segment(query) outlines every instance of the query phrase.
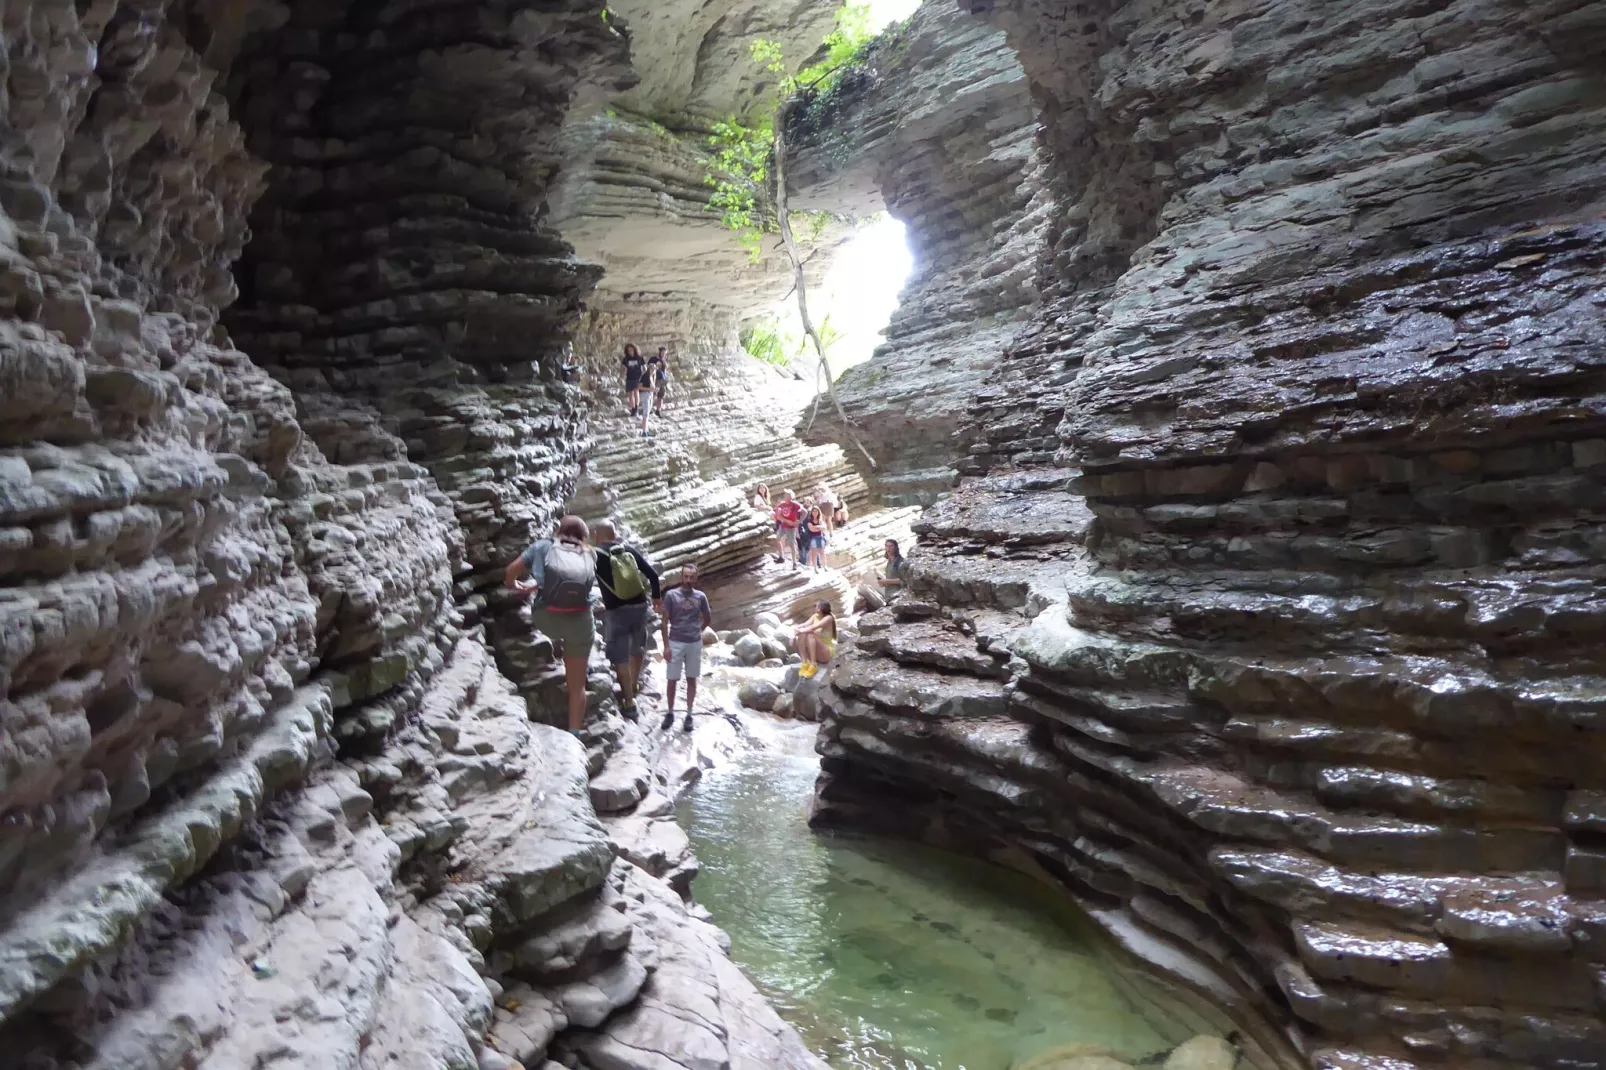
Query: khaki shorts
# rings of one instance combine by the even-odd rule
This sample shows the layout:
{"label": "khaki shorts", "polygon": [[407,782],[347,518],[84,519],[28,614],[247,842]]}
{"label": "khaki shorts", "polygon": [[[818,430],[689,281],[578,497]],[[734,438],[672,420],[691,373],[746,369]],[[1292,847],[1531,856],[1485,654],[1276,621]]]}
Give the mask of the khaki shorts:
{"label": "khaki shorts", "polygon": [[588,610],[558,611],[542,607],[532,609],[531,618],[534,628],[562,647],[562,657],[588,657],[594,638],[593,614]]}
{"label": "khaki shorts", "polygon": [[684,677],[694,680],[700,676],[701,658],[703,647],[701,640],[685,642],[670,639],[666,658],[666,680],[677,681]]}

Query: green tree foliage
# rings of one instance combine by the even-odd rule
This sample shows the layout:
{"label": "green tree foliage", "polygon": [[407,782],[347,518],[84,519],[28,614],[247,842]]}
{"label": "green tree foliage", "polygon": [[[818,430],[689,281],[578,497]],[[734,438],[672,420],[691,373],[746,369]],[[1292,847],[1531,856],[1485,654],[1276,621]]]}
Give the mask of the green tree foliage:
{"label": "green tree foliage", "polygon": [[[874,37],[870,29],[872,13],[868,2],[847,2],[837,11],[835,27],[824,43],[824,58],[791,76],[786,76],[784,51],[778,42],[762,38],[752,41],[749,48],[751,58],[760,71],[781,78],[776,108],[749,127],[733,115],[715,125],[710,140],[710,163],[704,182],[713,189],[709,208],[720,215],[722,223],[733,232],[754,263],[761,259],[763,235],[779,229],[767,191],[771,163],[776,113],[784,102],[803,88],[823,90],[861,53]],[[829,216],[817,212],[806,217],[810,226],[800,227],[801,212],[792,224],[817,238]]]}

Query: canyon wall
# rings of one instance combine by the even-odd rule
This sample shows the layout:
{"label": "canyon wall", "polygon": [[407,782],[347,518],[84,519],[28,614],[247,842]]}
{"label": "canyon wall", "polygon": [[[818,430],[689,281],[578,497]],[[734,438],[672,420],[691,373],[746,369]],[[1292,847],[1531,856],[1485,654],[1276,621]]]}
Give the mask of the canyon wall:
{"label": "canyon wall", "polygon": [[[1003,34],[944,2],[924,4],[906,21],[879,38],[829,92],[800,99],[789,111],[787,174],[793,208],[866,216],[885,210],[904,223],[915,266],[886,331],[885,341],[867,362],[845,371],[836,385],[848,418],[876,463],[872,482],[889,503],[929,505],[952,487],[976,440],[968,411],[1037,304],[1036,260],[1050,216],[1036,140],[1037,119],[1020,62]],[[852,442],[833,410],[812,429],[799,429],[808,441]]]}
{"label": "canyon wall", "polygon": [[604,717],[582,742],[538,722],[551,712],[552,651],[497,583],[501,566],[554,518],[576,482],[585,440],[582,393],[555,366],[600,268],[578,259],[542,218],[569,109],[597,106],[632,83],[626,35],[588,2],[264,3],[14,0],[0,12],[0,868],[0,1043],[18,1068],[448,1067],[499,1070],[561,1056],[567,1066],[818,1066],[719,951],[719,938],[648,868],[627,859],[596,805],[622,806],[590,778],[621,746],[617,721]]}
{"label": "canyon wall", "polygon": [[1007,34],[1031,83],[1052,217],[1037,271],[1041,306],[973,403],[970,475],[923,518],[903,600],[867,619],[823,691],[822,772],[814,820],[924,836],[1027,869],[1067,890],[1130,953],[1236,1019],[1253,1064],[1363,1070],[1606,1067],[1606,746],[1603,741],[1606,609],[1606,301],[1602,297],[1606,194],[1606,7],[1576,0],[1197,4],[964,0],[962,5]]}

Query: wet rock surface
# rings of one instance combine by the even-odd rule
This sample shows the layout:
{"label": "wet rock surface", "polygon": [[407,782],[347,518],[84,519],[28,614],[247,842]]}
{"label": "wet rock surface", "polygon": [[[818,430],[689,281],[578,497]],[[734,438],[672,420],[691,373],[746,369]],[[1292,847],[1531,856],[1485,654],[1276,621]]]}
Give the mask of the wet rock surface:
{"label": "wet rock surface", "polygon": [[[885,210],[905,224],[915,264],[882,343],[868,362],[844,372],[836,387],[856,433],[876,460],[875,487],[890,503],[928,505],[953,486],[975,431],[966,417],[977,393],[1037,303],[1036,260],[1050,218],[1036,142],[1037,122],[1025,73],[1003,33],[967,16],[951,3],[924,3],[896,31],[884,36],[832,92],[806,98],[790,113],[787,171],[794,208],[868,214]],[[801,434],[809,441],[852,442],[832,410]]]}
{"label": "wet rock surface", "polygon": [[[574,1032],[600,1043],[628,1009],[651,1001],[683,1025],[658,1031],[661,1067],[700,1029],[720,1044],[719,1066],[810,1066],[798,1042],[720,956],[718,939],[680,903],[696,864],[671,836],[615,837],[601,818],[650,806],[645,759],[619,728],[600,685],[586,742],[539,722],[558,710],[553,651],[499,586],[500,569],[563,509],[586,449],[582,394],[553,365],[598,275],[543,220],[566,116],[632,84],[626,37],[589,3],[231,5],[22,0],[0,11],[0,783],[0,1042],[17,1068],[513,1066],[498,1046],[512,992],[527,993],[520,1062],[544,1066]],[[693,1025],[670,965],[690,956],[717,985],[718,1013]]]}
{"label": "wet rock surface", "polygon": [[923,518],[902,599],[868,617],[821,692],[823,765],[815,819],[922,837],[1024,868],[1065,889],[1129,951],[1235,1018],[1252,1064],[1364,1068],[1606,1066],[1596,929],[1603,896],[1592,804],[1604,776],[1596,712],[1603,690],[1599,470],[1600,230],[1602,82],[1586,58],[1606,40],[1599,6],[1558,1],[1532,13],[1548,30],[1528,36],[1475,0],[1427,9],[1287,3],[1179,14],[1160,5],[1097,5],[1072,17],[1061,4],[1017,0],[967,5],[1008,35],[1034,88],[1053,219],[1039,267],[1041,306],[972,401],[973,439],[957,492]]}

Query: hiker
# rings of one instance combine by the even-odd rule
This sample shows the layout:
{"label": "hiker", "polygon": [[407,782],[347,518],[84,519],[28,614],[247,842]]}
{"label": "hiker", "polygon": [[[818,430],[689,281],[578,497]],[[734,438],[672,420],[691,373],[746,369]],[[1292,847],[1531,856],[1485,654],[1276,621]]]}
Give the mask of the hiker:
{"label": "hiker", "polygon": [[797,627],[794,647],[804,660],[799,669],[799,675],[804,678],[812,678],[820,666],[828,663],[833,656],[837,638],[836,621],[829,600],[821,599],[816,604],[816,611],[809,621]]}
{"label": "hiker", "polygon": [[580,738],[586,707],[587,664],[595,633],[590,601],[596,570],[595,555],[587,545],[589,530],[581,517],[570,515],[562,517],[554,539],[537,541],[506,567],[505,585],[535,600],[531,613],[532,625],[554,643],[563,659],[567,697],[568,731]]}
{"label": "hiker", "polygon": [[646,365],[640,355],[639,350],[633,343],[626,343],[622,363],[625,371],[627,396],[630,417],[637,417],[640,387],[645,374]]}
{"label": "hiker", "polygon": [[828,485],[822,482],[815,490],[814,501],[820,507],[826,534],[833,534],[833,516],[837,499],[834,493]]}
{"label": "hiker", "polygon": [[653,372],[654,392],[654,411],[661,415],[663,411],[668,377],[668,356],[666,347],[660,346],[655,359],[649,359],[649,371]]}
{"label": "hiker", "polygon": [[773,507],[770,501],[770,493],[767,484],[759,483],[755,489],[752,501],[752,506],[767,516],[771,516],[773,512]]}
{"label": "hiker", "polygon": [[652,416],[652,392],[658,368],[663,368],[662,359],[656,353],[647,359],[646,370],[642,371],[636,403],[641,411],[641,439],[650,439],[653,433],[647,430],[647,422]]}
{"label": "hiker", "polygon": [[647,558],[634,548],[619,542],[615,525],[609,520],[600,520],[592,527],[597,551],[596,570],[603,606],[603,628],[606,658],[614,667],[620,690],[619,712],[629,720],[637,719],[636,697],[641,685],[641,675],[648,637],[648,595],[661,613],[661,594],[660,577]]}
{"label": "hiker", "polygon": [[794,499],[793,491],[787,489],[782,492],[781,502],[774,507],[773,514],[776,524],[776,537],[777,561],[783,561],[787,557],[791,557],[794,569],[798,568],[798,528],[803,515],[801,507]]}
{"label": "hiker", "polygon": [[887,539],[883,545],[887,561],[886,570],[883,576],[879,577],[874,585],[867,583],[860,585],[857,590],[859,612],[869,612],[883,608],[889,600],[903,585],[904,562],[897,540]]}
{"label": "hiker", "polygon": [[835,503],[831,513],[830,520],[831,533],[846,526],[849,520],[848,510],[844,500],[839,496],[835,498]]}
{"label": "hiker", "polygon": [[800,530],[800,539],[805,550],[805,564],[817,571],[824,569],[824,553],[827,542],[824,514],[819,506],[815,505],[810,507]]}
{"label": "hiker", "polygon": [[806,566],[809,550],[809,539],[806,521],[810,513],[815,507],[815,500],[811,497],[805,497],[800,504],[800,515],[799,524],[796,534],[798,559]]}
{"label": "hiker", "polygon": [[663,593],[662,627],[666,661],[667,707],[661,728],[668,731],[673,725],[677,682],[684,676],[686,680],[686,714],[682,730],[689,731],[693,728],[692,714],[694,709],[701,662],[703,629],[712,626],[711,609],[706,595],[695,587],[699,569],[693,564],[682,565],[679,585]]}

